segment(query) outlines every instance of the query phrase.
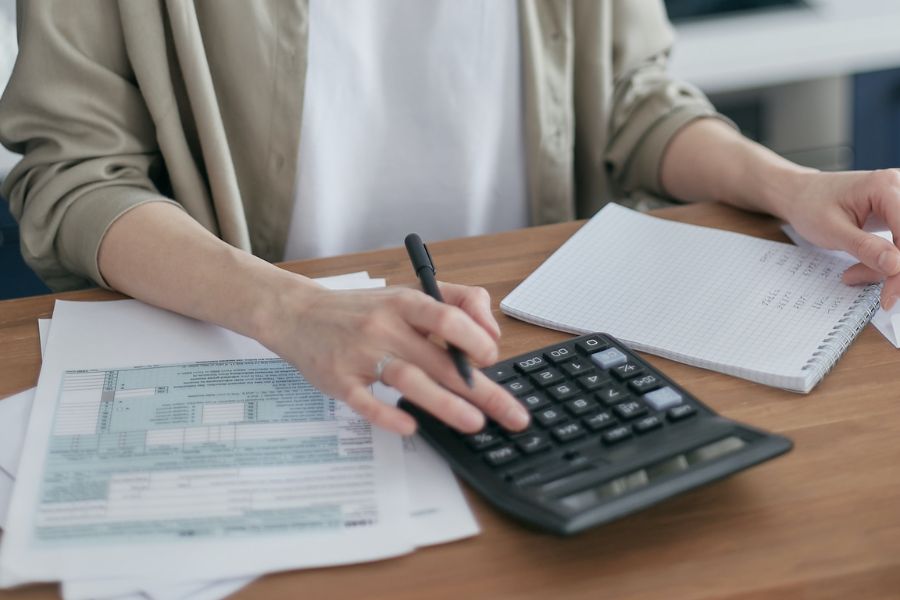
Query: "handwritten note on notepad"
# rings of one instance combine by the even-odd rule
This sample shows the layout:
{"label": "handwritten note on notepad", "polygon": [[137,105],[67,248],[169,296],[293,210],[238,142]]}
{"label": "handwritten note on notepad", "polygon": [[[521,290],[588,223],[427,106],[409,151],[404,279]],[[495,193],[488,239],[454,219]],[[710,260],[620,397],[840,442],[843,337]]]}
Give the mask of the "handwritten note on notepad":
{"label": "handwritten note on notepad", "polygon": [[871,316],[877,303],[878,287],[855,288],[844,285],[839,278],[847,264],[824,253],[734,233],[662,220],[610,203],[500,303],[504,313],[535,324],[577,333],[604,331],[641,350],[770,385],[806,393],[822,378]]}

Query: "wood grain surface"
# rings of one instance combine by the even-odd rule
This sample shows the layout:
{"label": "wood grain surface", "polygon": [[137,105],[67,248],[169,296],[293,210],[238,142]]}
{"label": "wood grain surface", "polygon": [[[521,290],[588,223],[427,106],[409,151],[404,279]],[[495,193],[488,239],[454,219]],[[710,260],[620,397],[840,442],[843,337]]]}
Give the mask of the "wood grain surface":
{"label": "wood grain surface", "polygon": [[[808,395],[798,395],[654,357],[648,359],[716,410],[733,419],[785,434],[795,441],[795,450],[779,459],[574,538],[560,538],[528,530],[492,510],[467,488],[466,493],[484,530],[481,535],[465,541],[423,549],[405,557],[361,565],[291,572],[267,576],[236,594],[234,598],[354,598],[402,600],[429,598],[615,598],[619,599],[900,598],[900,354],[869,326],[823,382]],[[569,223],[493,235],[429,244],[441,279],[488,288],[503,331],[501,354],[505,357],[570,337],[510,319],[498,312],[497,303],[581,225]],[[36,318],[50,316],[54,299],[96,300],[121,298],[109,292],[95,290],[0,302],[0,397],[34,386],[41,366]],[[403,249],[399,248],[288,264],[283,267],[312,277],[362,270],[396,285],[416,282]],[[716,205],[695,205],[657,211],[658,216],[785,241],[774,220]],[[57,598],[57,587],[44,585],[0,593],[1,599]]]}

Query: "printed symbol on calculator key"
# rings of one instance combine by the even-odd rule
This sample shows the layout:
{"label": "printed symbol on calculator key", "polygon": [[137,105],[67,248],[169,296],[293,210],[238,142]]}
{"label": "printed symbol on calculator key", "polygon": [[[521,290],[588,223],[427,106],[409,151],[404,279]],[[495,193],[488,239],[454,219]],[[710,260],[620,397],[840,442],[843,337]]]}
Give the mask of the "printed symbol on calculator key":
{"label": "printed symbol on calculator key", "polygon": [[512,368],[508,366],[494,366],[483,370],[486,376],[493,381],[499,383],[506,381],[516,376],[516,374]]}
{"label": "printed symbol on calculator key", "polygon": [[647,413],[647,408],[644,404],[634,400],[632,400],[615,405],[614,410],[619,417],[626,420],[635,418],[643,415]]}
{"label": "printed symbol on calculator key", "polygon": [[549,368],[531,375],[531,376],[535,383],[543,387],[564,379],[557,369]]}
{"label": "printed symbol on calculator key", "polygon": [[609,411],[602,411],[584,419],[584,423],[591,429],[595,431],[601,430],[616,424],[616,421]]}
{"label": "printed symbol on calculator key", "polygon": [[608,444],[614,444],[628,438],[632,435],[630,428],[623,426],[619,426],[605,432],[602,436],[603,441]]}
{"label": "printed symbol on calculator key", "polygon": [[690,417],[696,414],[696,409],[692,406],[688,404],[684,404],[670,409],[667,414],[670,421],[676,421]]}
{"label": "printed symbol on calculator key", "polygon": [[649,415],[635,422],[633,426],[634,430],[638,433],[643,433],[651,431],[662,426],[663,423],[661,418],[657,415]]}
{"label": "printed symbol on calculator key", "polygon": [[482,450],[497,444],[503,441],[499,434],[489,431],[483,431],[478,433],[467,436],[466,439],[467,443],[475,450]]}
{"label": "printed symbol on calculator key", "polygon": [[559,422],[565,418],[565,416],[562,411],[556,408],[546,408],[535,413],[535,420],[546,428]]}
{"label": "printed symbol on calculator key", "polygon": [[535,392],[524,396],[519,401],[529,410],[533,411],[546,405],[550,402],[546,397],[539,393]]}
{"label": "printed symbol on calculator key", "polygon": [[579,397],[568,401],[564,404],[569,411],[569,412],[575,416],[579,416],[591,411],[598,407],[597,403],[592,399],[585,397]]}
{"label": "printed symbol on calculator key", "polygon": [[512,461],[519,457],[519,453],[510,445],[505,445],[490,451],[486,452],[484,456],[488,463],[494,466],[498,466]]}
{"label": "printed symbol on calculator key", "polygon": [[576,395],[580,392],[573,384],[565,383],[552,386],[547,389],[548,393],[557,401],[563,401]]}
{"label": "printed symbol on calculator key", "polygon": [[515,365],[518,370],[524,373],[528,373],[547,367],[547,363],[541,355],[534,355],[523,359],[516,361]]}
{"label": "printed symbol on calculator key", "polygon": [[588,361],[580,359],[577,359],[561,365],[563,369],[569,376],[574,377],[593,370],[593,365]]}
{"label": "printed symbol on calculator key", "polygon": [[561,346],[545,352],[545,357],[550,361],[554,363],[559,363],[571,359],[575,354],[571,347],[567,346]]}
{"label": "printed symbol on calculator key", "polygon": [[654,375],[648,374],[631,379],[628,384],[631,389],[640,394],[644,393],[659,387],[662,383],[660,379]]}
{"label": "printed symbol on calculator key", "polygon": [[517,437],[516,444],[521,451],[526,454],[532,454],[553,447],[545,434],[535,432],[521,437]]}
{"label": "printed symbol on calculator key", "polygon": [[564,443],[578,438],[585,435],[586,431],[578,422],[570,422],[555,426],[552,430],[553,436],[560,442]]}
{"label": "printed symbol on calculator key", "polygon": [[636,376],[642,374],[643,370],[637,364],[630,362],[625,363],[613,368],[613,371],[620,380],[628,379]]}
{"label": "printed symbol on calculator key", "polygon": [[596,394],[596,397],[602,402],[608,405],[612,405],[625,400],[629,395],[619,388],[613,385],[603,386]]}
{"label": "printed symbol on calculator key", "polygon": [[576,344],[579,349],[585,353],[593,353],[604,349],[608,347],[608,345],[597,337],[590,337],[580,341]]}
{"label": "printed symbol on calculator key", "polygon": [[597,390],[605,384],[609,382],[609,378],[604,374],[594,373],[596,374],[586,375],[578,378],[579,384],[585,389],[589,391]]}
{"label": "printed symbol on calculator key", "polygon": [[503,384],[503,387],[512,394],[518,396],[532,392],[534,389],[532,385],[527,381],[523,379],[516,379]]}

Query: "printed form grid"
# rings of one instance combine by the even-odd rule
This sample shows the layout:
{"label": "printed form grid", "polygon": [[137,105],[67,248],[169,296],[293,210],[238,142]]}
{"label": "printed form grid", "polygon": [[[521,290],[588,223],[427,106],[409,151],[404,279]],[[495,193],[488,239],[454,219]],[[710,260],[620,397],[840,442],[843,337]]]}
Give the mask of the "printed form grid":
{"label": "printed form grid", "polygon": [[807,387],[804,367],[858,300],[865,297],[864,290],[843,285],[839,276],[849,263],[812,250],[733,233],[663,220],[610,204],[591,220],[500,304],[511,315],[552,327],[580,333],[606,331],[634,347],[685,362],[766,383],[794,389]]}

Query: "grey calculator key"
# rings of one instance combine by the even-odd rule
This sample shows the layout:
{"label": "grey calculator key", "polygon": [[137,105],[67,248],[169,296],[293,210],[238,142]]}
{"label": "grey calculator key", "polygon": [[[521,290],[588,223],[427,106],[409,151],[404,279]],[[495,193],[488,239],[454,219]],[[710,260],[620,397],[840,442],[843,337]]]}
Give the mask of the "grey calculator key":
{"label": "grey calculator key", "polygon": [[683,397],[671,387],[667,386],[648,393],[643,396],[643,399],[653,407],[656,411],[662,411],[679,404],[683,401]]}
{"label": "grey calculator key", "polygon": [[627,356],[617,348],[608,348],[608,349],[591,354],[590,359],[601,368],[607,370],[627,362]]}

